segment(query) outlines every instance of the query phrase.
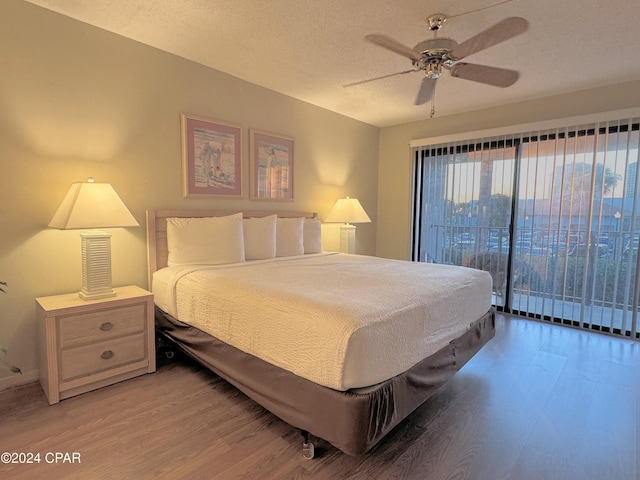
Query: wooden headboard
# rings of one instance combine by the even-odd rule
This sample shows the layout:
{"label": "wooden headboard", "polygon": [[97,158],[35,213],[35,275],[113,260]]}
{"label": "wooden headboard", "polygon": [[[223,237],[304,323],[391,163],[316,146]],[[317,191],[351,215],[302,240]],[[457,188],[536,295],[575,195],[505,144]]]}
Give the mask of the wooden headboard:
{"label": "wooden headboard", "polygon": [[[192,218],[193,217],[209,217],[224,216],[239,213],[237,210],[174,209],[169,209],[165,210],[147,210],[147,245],[148,267],[148,288],[151,288],[153,273],[158,270],[167,266],[168,255],[167,236],[167,218],[180,217]],[[287,218],[297,218],[301,217],[310,218],[314,218],[317,214],[313,212],[291,211],[243,211],[244,218],[262,217],[276,214],[280,217]]]}

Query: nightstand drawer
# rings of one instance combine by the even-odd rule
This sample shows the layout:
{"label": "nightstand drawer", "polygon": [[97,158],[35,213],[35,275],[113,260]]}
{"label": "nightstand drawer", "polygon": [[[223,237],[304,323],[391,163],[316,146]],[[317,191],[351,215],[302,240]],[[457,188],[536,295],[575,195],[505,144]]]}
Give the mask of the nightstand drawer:
{"label": "nightstand drawer", "polygon": [[68,316],[60,317],[58,323],[60,348],[65,348],[91,341],[93,342],[105,340],[117,336],[128,335],[144,331],[145,325],[145,303],[132,304],[100,311],[85,312]]}
{"label": "nightstand drawer", "polygon": [[145,359],[147,355],[145,347],[146,336],[143,332],[139,334],[107,341],[61,351],[60,358],[60,381],[65,382],[79,377],[91,375]]}

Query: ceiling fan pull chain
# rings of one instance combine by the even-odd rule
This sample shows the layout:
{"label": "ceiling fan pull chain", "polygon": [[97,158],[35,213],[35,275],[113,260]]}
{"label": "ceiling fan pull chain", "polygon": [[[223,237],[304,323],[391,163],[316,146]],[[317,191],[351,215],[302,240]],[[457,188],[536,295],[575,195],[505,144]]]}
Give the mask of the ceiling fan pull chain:
{"label": "ceiling fan pull chain", "polygon": [[431,99],[431,107],[430,118],[433,118],[435,114],[435,94],[434,94]]}

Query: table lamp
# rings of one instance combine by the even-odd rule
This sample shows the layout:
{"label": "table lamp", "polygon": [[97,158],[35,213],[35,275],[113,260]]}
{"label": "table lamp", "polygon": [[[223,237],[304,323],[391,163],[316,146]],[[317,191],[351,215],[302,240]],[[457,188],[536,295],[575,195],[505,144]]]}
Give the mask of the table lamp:
{"label": "table lamp", "polygon": [[77,182],[73,184],[64,199],[48,226],[52,228],[65,230],[72,229],[92,229],[80,234],[82,249],[82,288],[78,294],[83,300],[91,300],[115,296],[116,292],[112,289],[110,233],[98,230],[102,228],[128,227],[140,226],[109,183],[94,183],[93,178],[89,178],[87,182]]}
{"label": "table lamp", "polygon": [[340,228],[340,251],[344,253],[355,254],[355,237],[356,227],[352,223],[369,223],[371,221],[367,214],[357,199],[346,197],[347,198],[337,200],[331,211],[325,220],[328,223],[343,223]]}

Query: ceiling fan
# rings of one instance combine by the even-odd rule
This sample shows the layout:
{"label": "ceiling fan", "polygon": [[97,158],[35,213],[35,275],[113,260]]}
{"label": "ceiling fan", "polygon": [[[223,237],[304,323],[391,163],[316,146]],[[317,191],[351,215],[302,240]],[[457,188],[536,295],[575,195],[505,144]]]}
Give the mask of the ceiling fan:
{"label": "ceiling fan", "polygon": [[513,70],[470,63],[460,62],[464,58],[514,37],[526,31],[528,24],[527,20],[519,17],[509,17],[489,28],[459,44],[454,39],[436,36],[448,18],[443,14],[434,14],[425,19],[429,29],[434,32],[434,37],[417,43],[412,49],[393,39],[381,34],[372,34],[365,37],[367,41],[410,59],[413,65],[411,69],[345,85],[347,87],[395,76],[424,70],[425,74],[414,103],[418,106],[429,101],[433,97],[437,79],[441,76],[443,69],[449,70],[451,76],[499,87],[509,87],[517,81],[519,73]]}

